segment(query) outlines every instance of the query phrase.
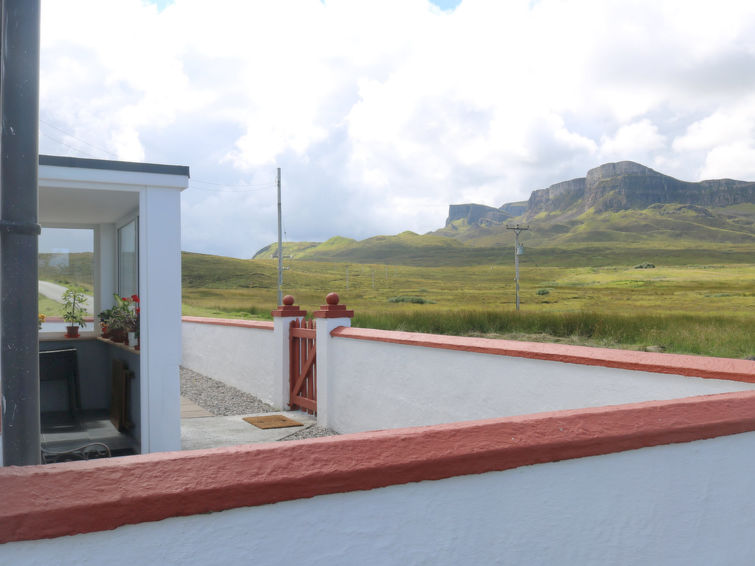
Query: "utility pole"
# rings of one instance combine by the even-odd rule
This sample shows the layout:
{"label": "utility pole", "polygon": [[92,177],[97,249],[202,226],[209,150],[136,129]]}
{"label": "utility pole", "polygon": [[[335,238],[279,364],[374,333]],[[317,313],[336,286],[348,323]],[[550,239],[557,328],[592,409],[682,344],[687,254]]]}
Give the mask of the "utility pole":
{"label": "utility pole", "polygon": [[529,230],[529,226],[522,226],[517,224],[513,226],[506,225],[506,229],[514,231],[515,235],[515,277],[516,299],[516,311],[518,312],[520,309],[519,282],[519,255],[524,252],[519,243],[519,235],[521,231]]}
{"label": "utility pole", "polygon": [[282,305],[282,287],[283,267],[282,260],[283,262],[282,251],[282,220],[281,197],[281,168],[277,168],[277,203],[278,225],[278,294],[277,292],[278,305]]}

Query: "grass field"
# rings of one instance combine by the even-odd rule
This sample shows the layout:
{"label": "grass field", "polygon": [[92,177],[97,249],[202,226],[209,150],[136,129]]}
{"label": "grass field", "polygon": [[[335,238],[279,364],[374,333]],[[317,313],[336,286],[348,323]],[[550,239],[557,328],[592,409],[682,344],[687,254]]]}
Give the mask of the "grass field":
{"label": "grass field", "polygon": [[40,294],[38,296],[38,312],[44,314],[49,317],[51,316],[56,317],[62,317],[64,313],[63,304],[48,298]]}
{"label": "grass field", "polygon": [[[627,252],[613,256],[619,265],[602,266],[603,255],[586,256],[584,263],[594,260],[595,266],[536,265],[544,255],[523,255],[520,270],[521,311],[515,312],[514,265],[499,263],[478,266],[450,266],[438,267],[287,260],[283,286],[284,294],[292,294],[299,306],[311,312],[319,308],[328,292],[338,292],[342,303],[355,311],[354,326],[461,335],[483,336],[742,358],[755,356],[755,263],[713,263],[684,265],[679,254],[691,254],[694,250],[670,253],[670,261],[648,269],[636,269],[638,257],[657,260],[662,254],[649,257]],[[183,257],[183,314],[231,318],[269,319],[277,301],[277,261],[266,259],[244,260],[184,252]],[[46,274],[52,279],[91,286],[91,259],[82,254],[66,271]],[[55,303],[40,297],[40,312],[50,315],[59,314]],[[555,258],[558,253],[551,251],[546,257]]]}
{"label": "grass field", "polygon": [[[299,306],[312,312],[322,303],[327,292],[338,291],[342,303],[356,311],[355,326],[467,335],[487,335],[637,349],[649,348],[663,351],[742,358],[755,355],[755,264],[659,265],[652,269],[637,269],[632,265],[595,267],[536,267],[523,260],[520,271],[521,312],[515,313],[514,266],[421,267],[293,261],[284,274],[284,294],[292,294]],[[237,318],[268,318],[276,303],[276,262],[269,260],[242,260],[184,253],[183,314]]]}

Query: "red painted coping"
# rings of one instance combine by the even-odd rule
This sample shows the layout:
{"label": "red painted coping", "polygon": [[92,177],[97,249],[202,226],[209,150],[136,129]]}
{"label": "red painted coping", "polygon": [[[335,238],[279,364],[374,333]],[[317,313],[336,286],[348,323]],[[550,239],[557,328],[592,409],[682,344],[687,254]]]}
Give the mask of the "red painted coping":
{"label": "red painted coping", "polygon": [[282,443],[272,443],[27,467],[0,468],[0,542],[32,540],[106,530],[125,525],[330,494],[503,470],[537,464],[755,431],[755,392],[750,391],[595,408],[562,411],[451,424],[364,433]]}
{"label": "red painted coping", "polygon": [[338,327],[331,332],[332,336],[337,337],[384,342],[414,346],[444,349],[581,364],[633,370],[755,383],[755,361],[736,359],[611,349],[547,343],[525,342],[494,339],[462,337],[360,328]]}
{"label": "red painted coping", "polygon": [[189,322],[193,323],[215,325],[250,328],[265,330],[274,330],[274,323],[270,321],[244,320],[240,319],[232,319],[212,318],[188,316],[182,316],[182,322]]}

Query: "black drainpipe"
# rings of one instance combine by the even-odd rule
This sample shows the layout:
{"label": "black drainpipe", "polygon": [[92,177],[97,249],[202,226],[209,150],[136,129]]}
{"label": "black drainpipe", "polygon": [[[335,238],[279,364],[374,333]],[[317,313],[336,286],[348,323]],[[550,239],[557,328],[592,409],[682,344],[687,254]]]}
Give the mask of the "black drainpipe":
{"label": "black drainpipe", "polygon": [[0,103],[2,119],[2,131],[0,139],[0,378],[2,382],[2,437],[4,466],[40,464],[40,421],[38,339],[38,236],[40,232],[38,221],[38,147],[40,0],[2,0],[2,20],[0,30]]}

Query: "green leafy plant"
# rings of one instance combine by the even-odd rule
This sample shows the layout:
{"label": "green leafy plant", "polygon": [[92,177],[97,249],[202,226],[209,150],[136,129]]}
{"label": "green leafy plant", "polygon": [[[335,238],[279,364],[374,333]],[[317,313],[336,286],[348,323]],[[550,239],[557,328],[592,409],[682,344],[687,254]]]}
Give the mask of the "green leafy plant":
{"label": "green leafy plant", "polygon": [[83,306],[86,299],[83,289],[79,287],[68,287],[62,296],[63,300],[63,306],[64,310],[63,319],[71,326],[76,326],[85,327],[84,316],[87,313],[85,307]]}
{"label": "green leafy plant", "polygon": [[137,295],[133,295],[130,297],[121,297],[117,294],[114,294],[115,305],[110,309],[107,325],[110,330],[124,330],[128,332],[139,332],[139,299]]}

